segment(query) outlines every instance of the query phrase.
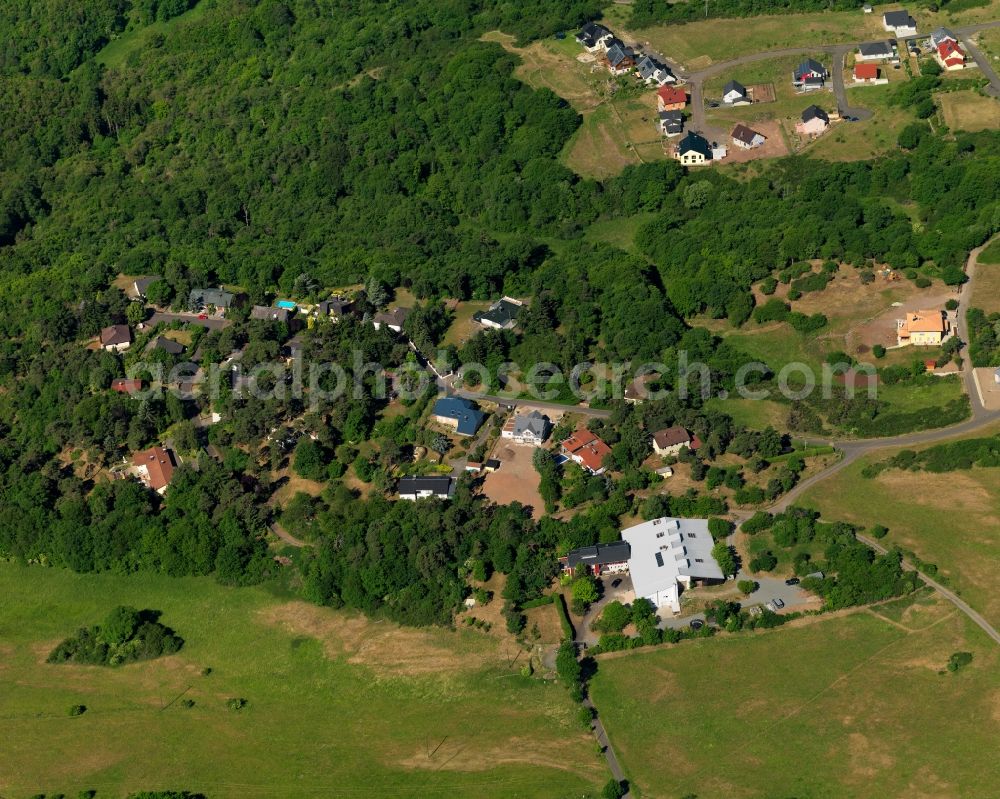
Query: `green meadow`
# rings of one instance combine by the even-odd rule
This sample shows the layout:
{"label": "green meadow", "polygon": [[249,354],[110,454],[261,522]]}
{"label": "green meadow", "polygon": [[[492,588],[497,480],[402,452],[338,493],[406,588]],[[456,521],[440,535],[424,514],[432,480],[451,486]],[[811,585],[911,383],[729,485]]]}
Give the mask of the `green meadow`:
{"label": "green meadow", "polygon": [[[580,726],[566,688],[521,675],[515,648],[477,631],[412,630],[302,603],[261,588],[226,589],[207,579],[72,574],[61,570],[0,564],[0,738],[0,795],[14,798],[97,789],[99,796],[121,796],[144,788],[200,791],[211,797],[390,796],[567,797],[596,793],[609,776],[589,734]],[[44,663],[54,645],[80,627],[99,622],[118,603],[162,611],[162,620],[186,640],[175,656],[114,668]],[[247,700],[240,712],[226,706],[229,699]],[[85,714],[70,718],[70,706],[85,705]]]}
{"label": "green meadow", "polygon": [[[994,746],[1000,731],[1000,649],[951,605],[924,590],[918,596],[832,617],[814,617],[765,633],[731,635],[601,657],[591,695],[637,796],[676,799],[680,797],[802,797],[832,799],[932,796],[994,797],[1000,774]],[[949,658],[956,650],[973,652],[973,662],[955,674],[945,670]]]}

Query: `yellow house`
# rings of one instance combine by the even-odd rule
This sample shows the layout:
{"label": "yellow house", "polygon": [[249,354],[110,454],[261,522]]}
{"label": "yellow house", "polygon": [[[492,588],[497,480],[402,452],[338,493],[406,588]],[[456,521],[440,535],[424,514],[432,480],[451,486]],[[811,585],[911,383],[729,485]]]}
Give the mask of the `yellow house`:
{"label": "yellow house", "polygon": [[712,159],[712,150],[707,140],[696,133],[690,132],[678,143],[675,149],[675,158],[685,165],[703,165]]}
{"label": "yellow house", "polygon": [[950,332],[950,326],[944,312],[939,310],[919,310],[915,312],[907,312],[904,319],[897,320],[897,342],[899,346],[909,345],[922,346],[935,346],[940,345]]}

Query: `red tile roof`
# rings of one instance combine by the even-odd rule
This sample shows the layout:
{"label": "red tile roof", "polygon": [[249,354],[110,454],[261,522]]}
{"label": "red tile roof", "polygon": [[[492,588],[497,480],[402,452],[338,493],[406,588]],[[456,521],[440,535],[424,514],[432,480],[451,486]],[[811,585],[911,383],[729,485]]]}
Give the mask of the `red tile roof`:
{"label": "red tile roof", "polygon": [[117,378],[112,381],[111,385],[111,389],[118,392],[127,393],[134,393],[142,390],[142,380],[138,379]]}
{"label": "red tile roof", "polygon": [[571,437],[562,442],[561,447],[565,453],[574,457],[584,466],[591,471],[596,472],[603,468],[603,461],[606,455],[611,453],[610,447],[595,435],[586,429],[579,429]]}
{"label": "red tile roof", "polygon": [[965,54],[956,42],[948,39],[939,44],[937,48],[938,53],[941,58],[946,64],[957,63],[963,63],[965,59]]}
{"label": "red tile roof", "polygon": [[672,86],[661,86],[657,93],[660,99],[664,105],[682,104],[686,104],[687,100],[687,95],[683,88]]}
{"label": "red tile roof", "polygon": [[856,79],[864,80],[873,79],[877,79],[878,75],[878,67],[874,64],[857,64],[854,69],[854,75]]}
{"label": "red tile roof", "polygon": [[159,491],[169,485],[174,469],[172,454],[167,450],[157,445],[147,450],[138,452],[133,455],[133,463],[135,467],[140,468],[145,467],[146,471],[144,482],[155,491]]}

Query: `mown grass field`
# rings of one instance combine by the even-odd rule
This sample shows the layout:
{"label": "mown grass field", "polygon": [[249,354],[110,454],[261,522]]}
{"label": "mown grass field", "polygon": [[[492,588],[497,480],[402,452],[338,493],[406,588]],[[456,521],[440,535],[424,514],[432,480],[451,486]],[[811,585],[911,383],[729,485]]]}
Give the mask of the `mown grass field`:
{"label": "mown grass field", "polygon": [[[701,797],[807,797],[821,799],[905,797],[992,797],[1000,775],[1000,763],[993,754],[1000,729],[1000,649],[951,605],[923,592],[915,598],[845,615],[805,620],[804,624],[763,633],[720,637],[600,659],[591,692],[617,754],[639,797],[669,799],[690,795]],[[974,662],[958,673],[939,674],[954,651],[972,651]]]}
{"label": "mown grass field", "polygon": [[[78,575],[60,570],[0,565],[0,716],[4,745],[0,749],[0,793],[10,798],[98,789],[98,796],[119,796],[141,789],[187,789],[216,797],[331,796],[402,797],[454,796],[519,797],[577,796],[597,789],[609,778],[590,737],[579,725],[565,687],[522,677],[499,639],[478,632],[404,629],[276,596],[261,588],[226,589],[207,579]],[[123,603],[163,611],[162,619],[187,641],[176,656],[114,669],[43,663],[54,645],[81,626],[99,622],[113,606]],[[250,701],[242,712],[229,711],[224,703],[233,696]],[[86,714],[70,719],[67,709],[76,703],[87,706]],[[194,707],[184,708],[181,699],[194,699]]]}
{"label": "mown grass field", "polygon": [[854,122],[840,122],[809,146],[806,151],[811,156],[827,160],[844,161],[867,159],[896,148],[899,134],[906,125],[915,121],[915,117],[908,108],[888,105],[888,97],[893,88],[890,84],[875,86],[863,86],[849,89],[848,98],[851,104],[872,110],[875,114],[871,119]]}
{"label": "mown grass field", "polygon": [[725,399],[713,398],[706,403],[707,408],[728,414],[739,424],[759,431],[770,425],[780,432],[787,428],[788,406],[772,400]]}
{"label": "mown grass field", "polygon": [[1000,626],[1000,595],[996,593],[995,579],[1000,563],[1000,468],[980,468],[941,473],[888,470],[870,480],[861,476],[865,464],[890,458],[899,449],[881,451],[853,464],[807,491],[797,503],[818,509],[821,513],[868,527],[881,523],[890,529],[884,545],[896,544],[937,565],[947,583],[994,624]]}

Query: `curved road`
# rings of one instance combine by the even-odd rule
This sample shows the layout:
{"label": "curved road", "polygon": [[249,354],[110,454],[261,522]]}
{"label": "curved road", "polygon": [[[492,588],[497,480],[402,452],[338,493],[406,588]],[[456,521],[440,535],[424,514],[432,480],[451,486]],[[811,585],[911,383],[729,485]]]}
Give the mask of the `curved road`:
{"label": "curved road", "polygon": [[[880,449],[931,443],[974,432],[1000,420],[1000,411],[990,411],[983,406],[976,384],[971,360],[966,352],[963,361],[962,374],[972,410],[971,419],[948,427],[885,438],[832,442],[843,454],[843,458],[826,469],[802,481],[767,510],[774,513],[785,510],[808,489],[835,474],[864,455]],[[954,605],[1000,645],[1000,633],[987,620],[954,593],[904,560],[903,567],[917,572],[919,577]],[[977,270],[979,254],[992,242],[988,242],[970,252],[966,268],[968,279],[961,292],[957,317],[964,327],[972,295],[972,286]],[[887,550],[875,541],[859,535],[858,539],[884,554]]]}
{"label": "curved road", "polygon": [[[760,61],[792,55],[807,55],[818,52],[826,53],[832,56],[831,82],[842,115],[866,119],[872,117],[872,112],[863,108],[852,108],[848,104],[844,75],[844,61],[846,54],[864,42],[850,42],[839,44],[781,48],[759,52],[715,63],[706,68],[689,72],[685,68],[669,59],[661,57],[677,74],[688,82],[691,93],[691,128],[704,133],[709,131],[705,114],[703,84],[705,80],[735,67]],[[991,83],[990,93],[1000,97],[1000,78],[987,59],[968,38],[975,33],[1000,26],[1000,20],[952,28]],[[927,33],[908,37],[895,37],[905,50],[905,42],[926,37]]]}

